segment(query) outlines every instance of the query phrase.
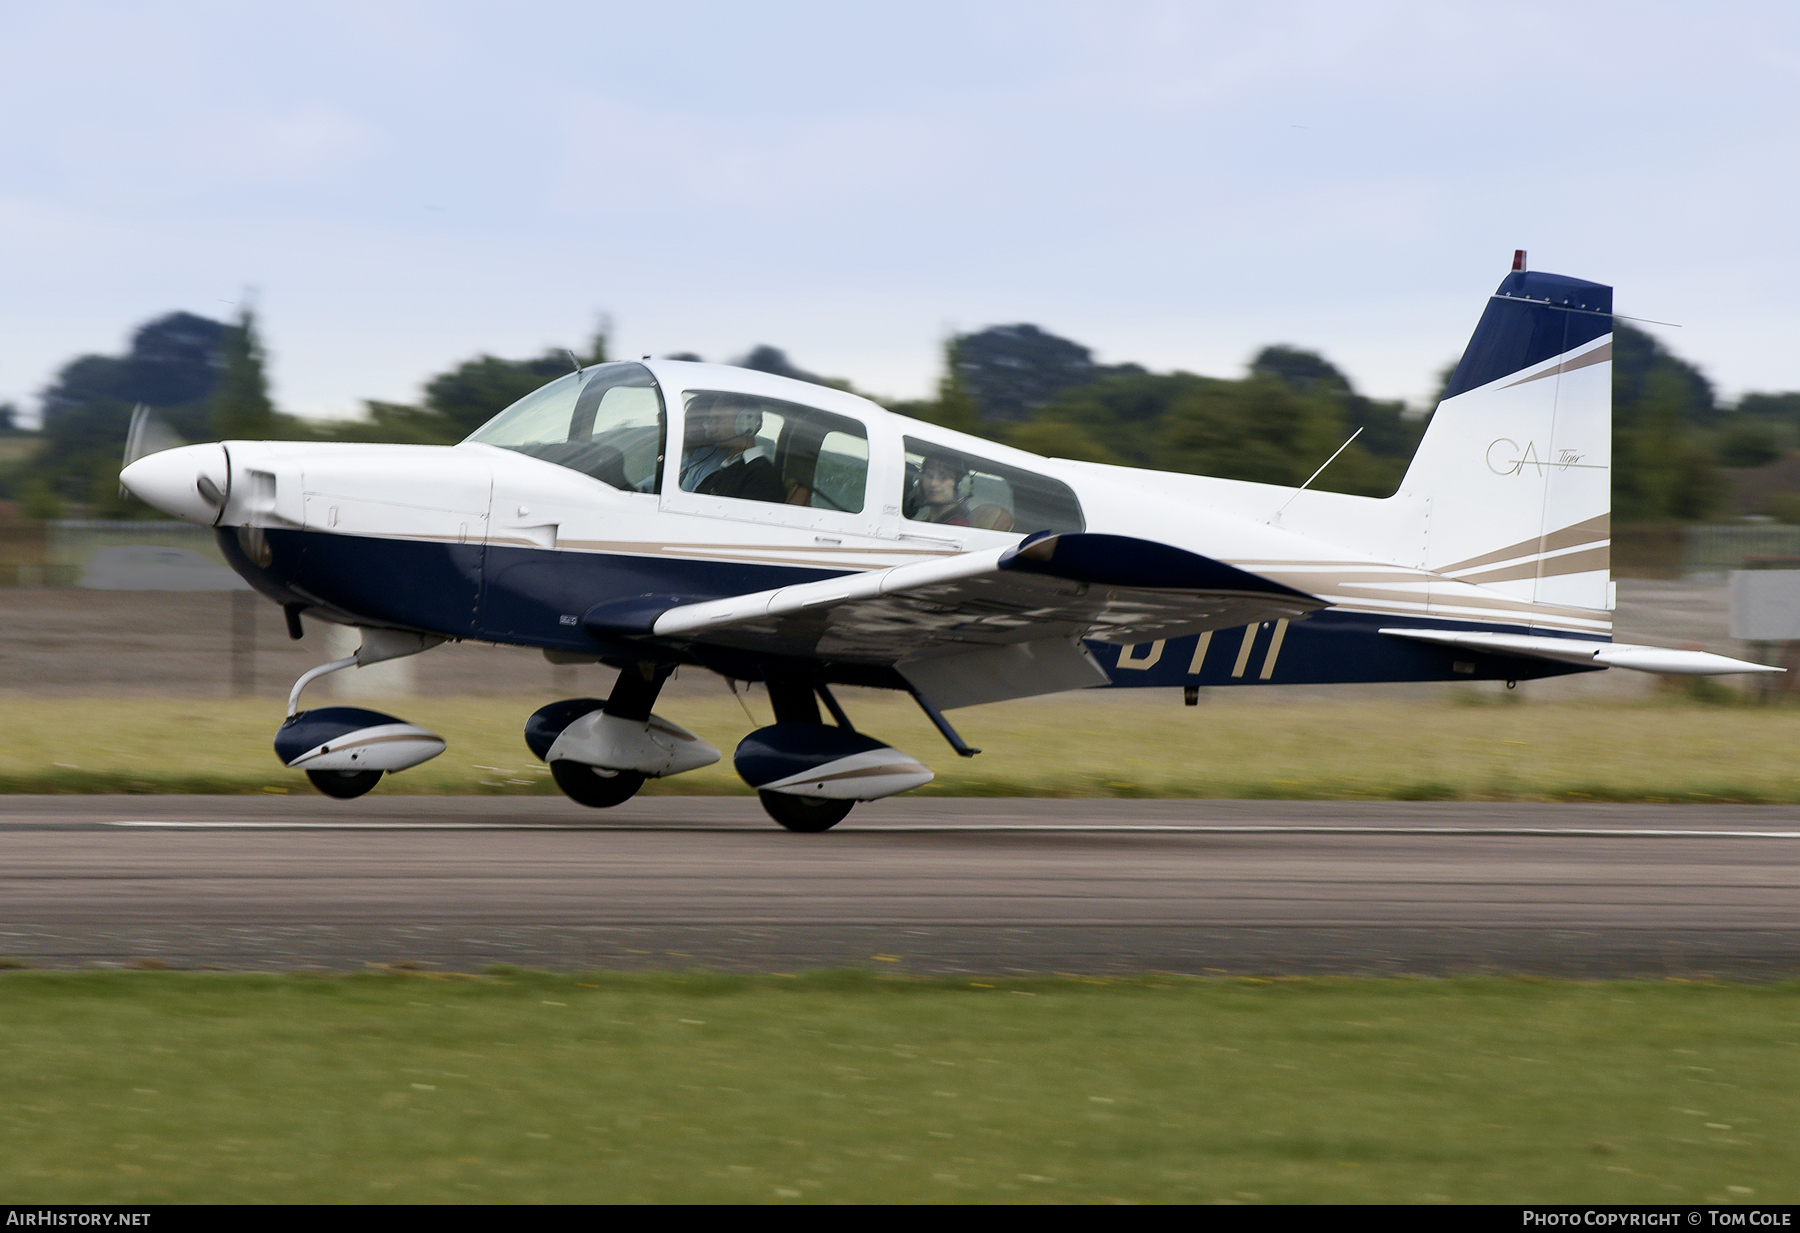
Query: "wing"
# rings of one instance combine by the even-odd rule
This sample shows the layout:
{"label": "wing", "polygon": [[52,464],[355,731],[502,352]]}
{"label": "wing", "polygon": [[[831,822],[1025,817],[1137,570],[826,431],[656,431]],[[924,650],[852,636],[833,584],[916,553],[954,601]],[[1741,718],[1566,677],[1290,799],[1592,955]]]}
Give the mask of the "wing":
{"label": "wing", "polygon": [[681,603],[670,597],[647,596],[596,606],[582,622],[596,634],[652,636],[776,654],[887,664],[944,651],[1087,638],[1113,643],[1133,644],[1276,618],[1296,618],[1326,606],[1324,601],[1267,578],[1161,543],[1109,534],[1043,534],[1011,546],[705,602]]}

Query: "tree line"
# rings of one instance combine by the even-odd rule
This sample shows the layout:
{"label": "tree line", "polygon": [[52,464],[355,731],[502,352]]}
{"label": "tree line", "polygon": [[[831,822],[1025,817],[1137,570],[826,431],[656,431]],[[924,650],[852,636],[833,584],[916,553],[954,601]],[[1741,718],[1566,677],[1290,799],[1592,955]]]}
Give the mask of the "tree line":
{"label": "tree line", "polygon": [[[1429,418],[1399,402],[1367,398],[1321,354],[1286,344],[1264,347],[1239,377],[1226,378],[1097,363],[1089,347],[1020,323],[958,335],[947,341],[943,375],[931,399],[885,402],[894,411],[1046,455],[1286,485],[1300,484],[1359,428],[1361,433],[1314,483],[1323,489],[1380,497],[1395,491]],[[453,444],[513,402],[571,368],[609,359],[604,330],[577,353],[557,348],[523,360],[480,355],[426,380],[414,404],[369,401],[359,420],[319,421],[283,414],[270,401],[255,314],[246,307],[232,323],[175,311],[137,328],[125,355],[83,355],[64,366],[43,394],[41,444],[33,455],[0,466],[0,498],[19,500],[29,516],[151,517],[154,513],[118,490],[117,475],[132,407],[147,403],[187,440],[266,439]],[[1620,320],[1614,338],[1614,518],[1621,520],[1699,520],[1719,513],[1726,486],[1721,468],[1761,466],[1800,448],[1800,392],[1748,394],[1732,407],[1721,406],[1706,376],[1647,334]],[[851,383],[801,370],[778,348],[762,345],[732,363],[849,391]],[[0,434],[18,434],[15,409],[0,406]]]}

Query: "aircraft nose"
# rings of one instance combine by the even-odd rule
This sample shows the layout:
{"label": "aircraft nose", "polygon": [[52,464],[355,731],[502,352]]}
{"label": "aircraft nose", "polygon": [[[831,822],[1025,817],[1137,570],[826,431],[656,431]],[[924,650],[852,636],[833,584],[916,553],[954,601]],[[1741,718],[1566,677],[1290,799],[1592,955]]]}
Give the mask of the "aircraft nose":
{"label": "aircraft nose", "polygon": [[229,482],[229,461],[224,447],[216,442],[175,448],[148,455],[126,466],[120,474],[121,483],[136,496],[159,510],[184,520],[208,526],[215,525],[222,514]]}

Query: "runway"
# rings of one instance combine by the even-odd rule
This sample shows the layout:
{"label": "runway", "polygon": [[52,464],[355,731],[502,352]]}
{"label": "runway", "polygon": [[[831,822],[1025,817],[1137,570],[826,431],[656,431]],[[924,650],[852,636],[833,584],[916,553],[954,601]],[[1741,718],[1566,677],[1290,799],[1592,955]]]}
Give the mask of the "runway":
{"label": "runway", "polygon": [[467,972],[500,963],[565,970],[646,968],[768,972],[847,966],[916,973],[1446,974],[1496,972],[1573,976],[1784,978],[1800,974],[1800,807],[899,798],[859,808],[836,831],[808,837],[779,831],[749,798],[645,798],[602,812],[543,797],[436,798],[377,795],[349,803],[316,797],[0,796],[0,956],[51,969],[114,965],[276,970],[356,970],[375,963]]}

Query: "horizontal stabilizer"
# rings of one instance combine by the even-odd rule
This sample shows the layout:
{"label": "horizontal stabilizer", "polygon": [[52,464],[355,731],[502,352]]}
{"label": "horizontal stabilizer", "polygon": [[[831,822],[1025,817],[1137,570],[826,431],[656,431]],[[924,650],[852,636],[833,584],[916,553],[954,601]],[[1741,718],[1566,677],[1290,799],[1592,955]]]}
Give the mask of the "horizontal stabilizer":
{"label": "horizontal stabilizer", "polygon": [[638,608],[628,615],[595,609],[583,623],[597,635],[644,633],[785,654],[820,654],[889,664],[940,647],[972,647],[1083,638],[1119,644],[1132,644],[1267,620],[1300,617],[1325,606],[1324,601],[1265,577],[1165,544],[1131,537],[1073,533],[1033,537],[1014,545],[704,602]]}
{"label": "horizontal stabilizer", "polygon": [[1708,652],[1544,636],[1452,630],[1384,628],[1380,632],[1385,635],[1488,653],[1602,667],[1617,667],[1668,675],[1713,675],[1779,672],[1785,669],[1734,659]]}

